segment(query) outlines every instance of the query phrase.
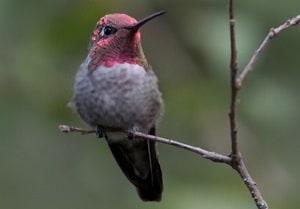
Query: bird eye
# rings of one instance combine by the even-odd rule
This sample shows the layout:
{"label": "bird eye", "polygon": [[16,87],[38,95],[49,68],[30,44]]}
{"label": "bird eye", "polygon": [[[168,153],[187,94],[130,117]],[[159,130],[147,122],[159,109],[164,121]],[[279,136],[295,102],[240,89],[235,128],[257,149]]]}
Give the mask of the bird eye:
{"label": "bird eye", "polygon": [[108,36],[115,33],[117,30],[117,29],[110,26],[104,25],[106,26],[103,26],[100,34],[103,38],[103,36]]}

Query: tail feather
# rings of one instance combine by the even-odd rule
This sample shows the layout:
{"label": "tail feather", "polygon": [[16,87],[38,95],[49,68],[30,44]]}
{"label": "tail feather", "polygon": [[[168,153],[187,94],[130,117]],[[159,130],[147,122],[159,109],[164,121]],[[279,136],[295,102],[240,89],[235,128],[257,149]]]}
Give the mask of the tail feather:
{"label": "tail feather", "polygon": [[[162,193],[163,187],[162,173],[158,159],[156,149],[155,142],[141,139],[131,139],[133,140],[126,139],[116,142],[111,141],[108,139],[108,143],[111,150],[118,164],[123,172],[129,180],[137,189],[137,191],[141,199],[145,201],[160,201]],[[149,134],[154,135],[156,130],[154,128],[149,131]]]}
{"label": "tail feather", "polygon": [[162,175],[161,169],[159,163],[157,159],[156,158],[154,162],[152,162],[152,170],[150,170],[151,172],[148,176],[144,183],[139,185],[137,188],[138,193],[141,199],[145,201],[160,201],[161,199],[162,192],[163,188]]}

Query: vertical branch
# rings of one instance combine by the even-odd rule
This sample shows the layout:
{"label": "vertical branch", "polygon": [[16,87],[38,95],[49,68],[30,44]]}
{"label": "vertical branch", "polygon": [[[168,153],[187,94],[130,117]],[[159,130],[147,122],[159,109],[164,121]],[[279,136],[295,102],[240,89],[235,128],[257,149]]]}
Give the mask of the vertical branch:
{"label": "vertical branch", "polygon": [[237,135],[236,113],[237,109],[237,98],[240,87],[239,83],[238,72],[237,51],[236,46],[235,25],[234,6],[234,0],[229,0],[229,13],[230,35],[231,50],[230,69],[230,81],[231,91],[230,108],[229,117],[230,123],[231,145],[231,164],[232,168],[236,170],[239,174],[243,180],[249,191],[258,209],[268,209],[268,205],[263,198],[256,184],[250,175],[245,164],[244,163],[240,153],[238,144]]}
{"label": "vertical branch", "polygon": [[235,26],[234,5],[234,0],[230,0],[229,8],[229,12],[230,34],[231,51],[230,70],[230,77],[231,93],[230,110],[229,114],[230,122],[231,147],[232,151],[232,160],[233,164],[237,164],[235,162],[239,161],[240,157],[240,154],[238,148],[237,134],[236,115],[236,105],[238,89],[236,84],[236,80],[238,68],[237,55],[236,43],[235,30]]}

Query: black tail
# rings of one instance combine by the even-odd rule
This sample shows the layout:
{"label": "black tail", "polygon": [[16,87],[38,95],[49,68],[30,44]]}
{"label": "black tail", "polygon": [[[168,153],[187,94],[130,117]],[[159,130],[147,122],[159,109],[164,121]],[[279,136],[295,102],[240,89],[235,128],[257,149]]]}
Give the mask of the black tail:
{"label": "black tail", "polygon": [[147,201],[160,201],[161,199],[162,192],[163,188],[162,174],[159,162],[156,155],[157,155],[156,151],[155,142],[149,141],[148,142],[147,140],[150,159],[149,165],[151,165],[149,174],[144,182],[138,186],[137,185],[137,190],[139,195],[142,200]]}
{"label": "black tail", "polygon": [[[126,139],[116,142],[110,141],[108,136],[108,143],[111,150],[117,162],[121,169],[129,180],[134,184],[141,199],[145,201],[160,201],[162,193],[163,187],[162,174],[159,162],[157,156],[155,142],[136,138],[131,140],[130,139]],[[150,135],[155,135],[155,130],[154,128],[149,131]]]}

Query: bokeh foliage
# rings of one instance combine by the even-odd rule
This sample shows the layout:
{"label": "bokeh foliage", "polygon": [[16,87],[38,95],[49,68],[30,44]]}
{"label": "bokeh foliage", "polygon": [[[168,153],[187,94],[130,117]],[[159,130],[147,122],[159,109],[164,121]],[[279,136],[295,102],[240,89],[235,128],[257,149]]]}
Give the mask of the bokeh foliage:
{"label": "bokeh foliage", "polygon": [[[207,161],[194,154],[164,145],[159,145],[160,158],[164,174],[165,189],[162,203],[142,203],[132,187],[118,168],[104,141],[92,135],[65,134],[58,132],[57,125],[63,123],[84,127],[85,125],[66,105],[71,98],[73,81],[76,70],[86,55],[89,36],[97,20],[104,14],[118,12],[126,13],[139,19],[155,11],[166,9],[167,14],[146,25],[142,30],[144,51],[159,77],[166,104],[166,112],[158,128],[159,135],[176,139],[211,150],[226,153],[230,151],[228,118],[229,86],[229,39],[227,1],[187,0],[183,1],[135,0],[130,1],[60,0],[44,1],[0,0],[0,154],[0,208],[10,209],[99,208],[189,208],[255,208],[247,190],[237,175],[228,167]],[[260,188],[271,208],[294,208],[299,205],[300,173],[299,162],[300,134],[299,130],[300,118],[299,72],[300,31],[299,27],[285,31],[273,40],[260,57],[241,92],[239,104],[239,136],[242,152],[250,171]],[[244,66],[270,28],[280,24],[290,17],[299,14],[299,1],[293,0],[283,2],[254,0],[236,2],[239,66]]]}

